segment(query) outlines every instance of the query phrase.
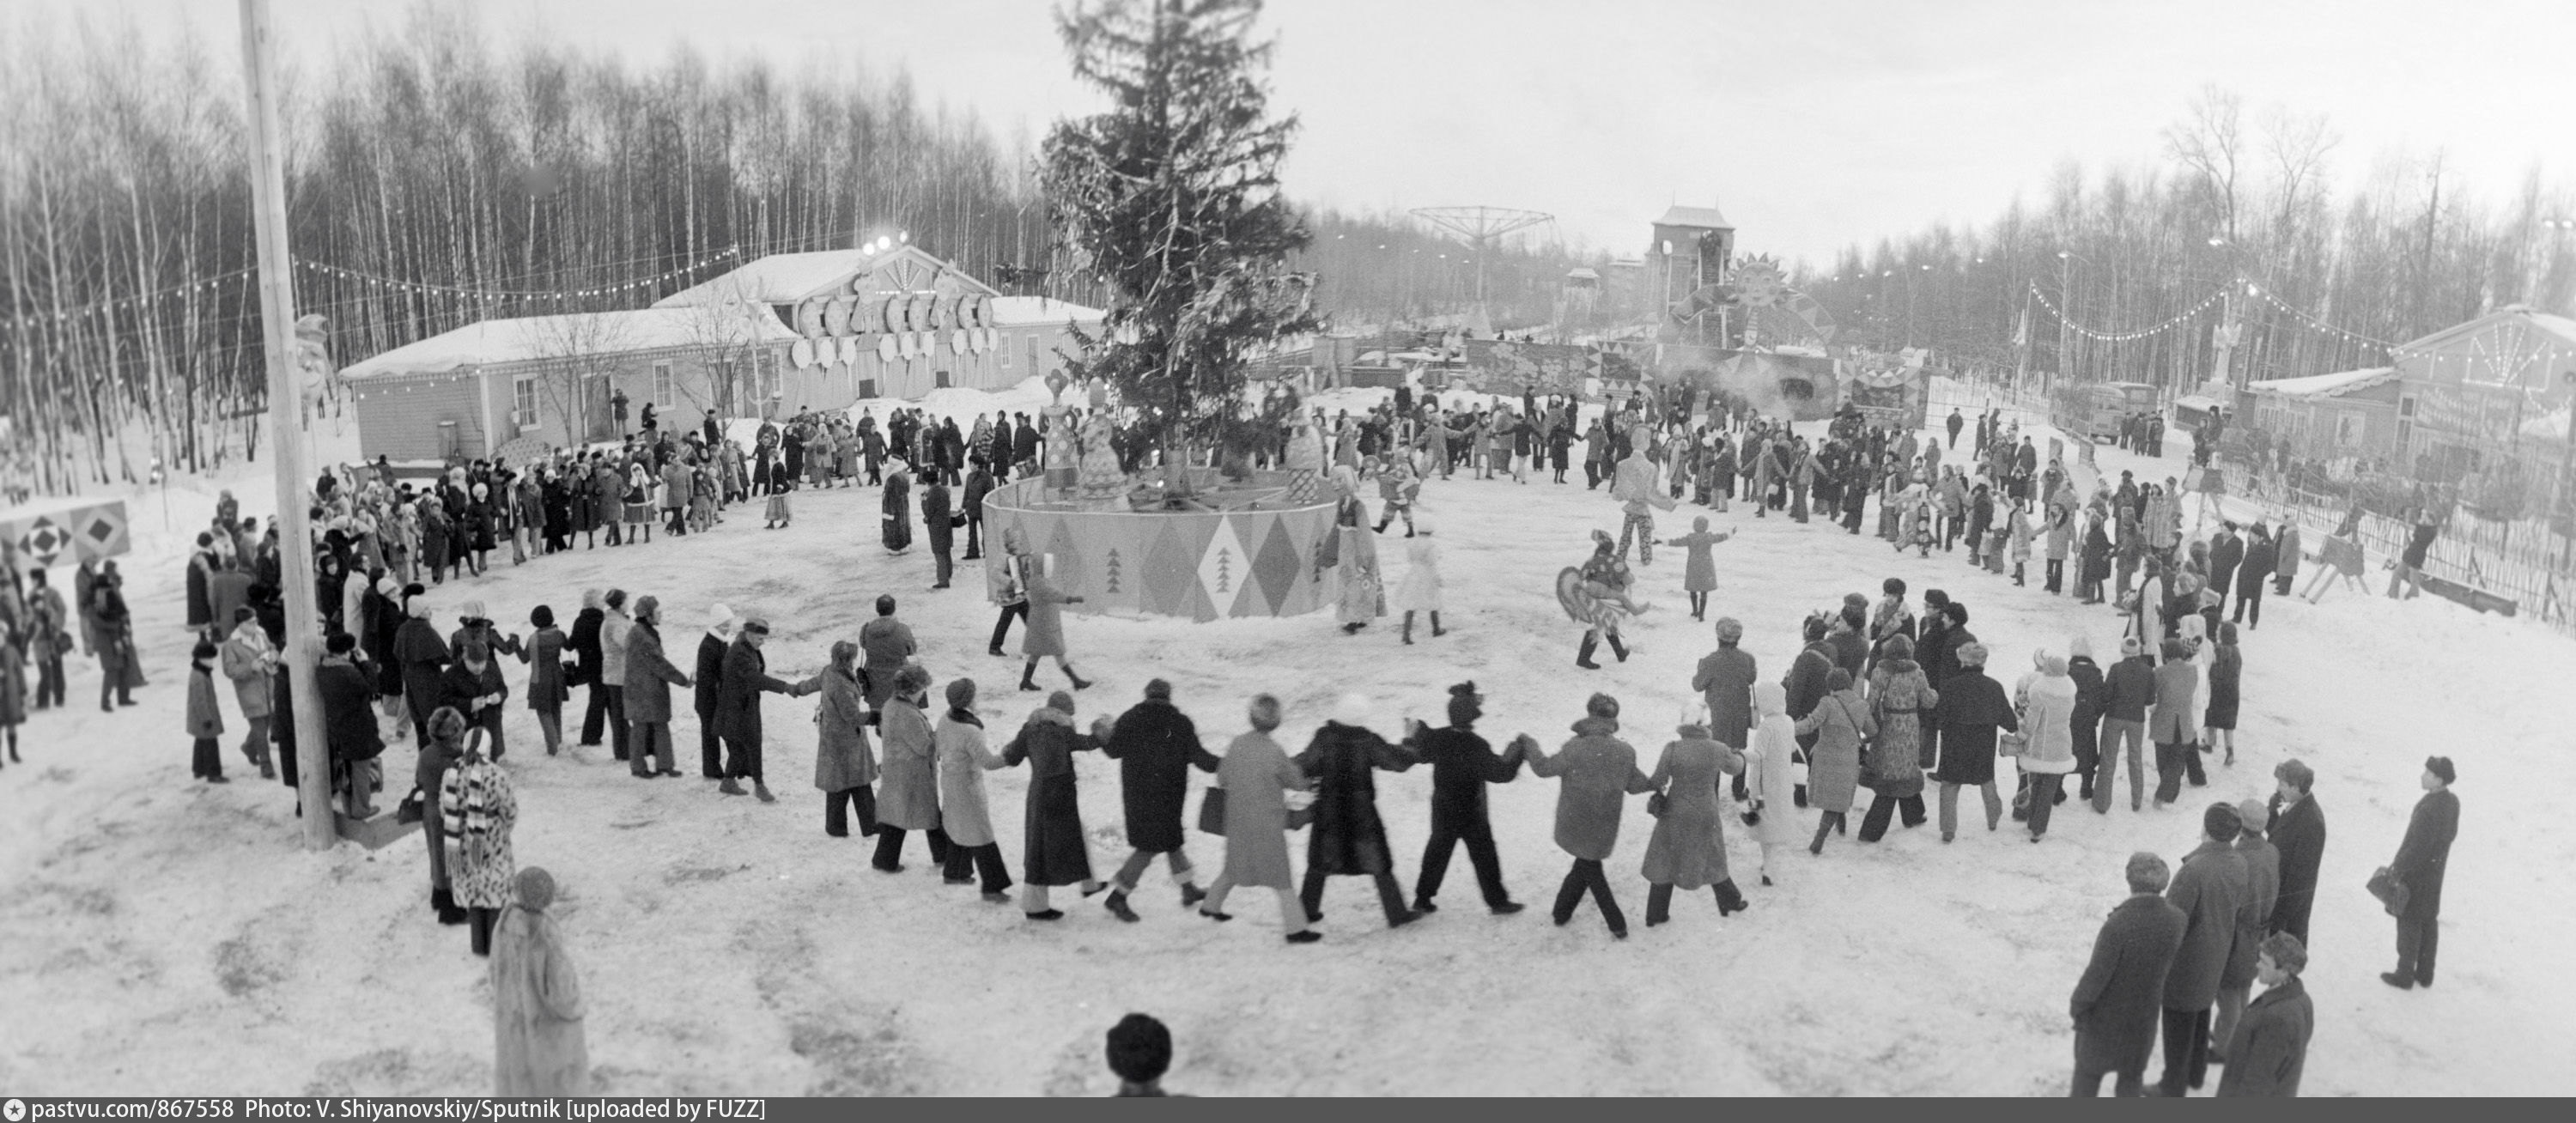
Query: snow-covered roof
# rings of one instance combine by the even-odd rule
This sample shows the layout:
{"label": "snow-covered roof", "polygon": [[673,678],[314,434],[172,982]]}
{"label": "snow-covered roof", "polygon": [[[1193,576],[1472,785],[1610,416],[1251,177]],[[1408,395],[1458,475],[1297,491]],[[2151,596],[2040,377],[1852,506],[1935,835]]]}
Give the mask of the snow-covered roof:
{"label": "snow-covered roof", "polygon": [[2255,381],[2247,384],[2250,391],[2298,398],[2330,397],[2374,387],[2397,377],[2398,373],[2395,367],[2374,367],[2291,378]]}
{"label": "snow-covered roof", "polygon": [[906,244],[878,253],[855,249],[776,254],[765,256],[720,276],[656,301],[654,307],[663,308],[747,300],[765,305],[789,304],[842,289],[856,277],[874,275],[882,286],[897,289],[924,287],[934,277],[944,275],[978,293],[989,294],[994,290],[916,246]]}
{"label": "snow-covered roof", "polygon": [[1715,207],[1689,207],[1676,205],[1669,208],[1664,215],[1656,220],[1655,225],[1672,226],[1707,229],[1734,229]]}
{"label": "snow-covered roof", "polygon": [[384,352],[343,369],[340,378],[359,379],[451,371],[462,367],[560,358],[575,353],[604,354],[706,346],[734,346],[755,342],[789,342],[797,337],[765,309],[752,316],[715,315],[707,308],[658,308],[484,320]]}
{"label": "snow-covered roof", "polygon": [[2501,325],[2516,323],[2524,324],[2554,338],[2559,346],[2576,348],[2576,320],[2533,310],[2526,305],[2506,305],[2491,313],[2407,342],[2398,349],[2404,352],[2417,352],[2434,349],[2462,338],[2478,334]]}
{"label": "snow-covered roof", "polygon": [[2562,409],[2525,421],[2520,428],[2522,438],[2541,440],[2562,446],[2566,443],[2570,422],[2568,409]]}
{"label": "snow-covered roof", "polygon": [[1105,321],[1107,313],[1102,310],[1043,297],[1013,296],[996,296],[988,301],[996,327],[1050,326],[1063,324],[1069,320],[1079,323],[1091,324]]}
{"label": "snow-covered roof", "polygon": [[873,257],[856,249],[774,254],[751,261],[736,269],[657,301],[653,307],[665,308],[741,299],[767,304],[793,303],[823,290],[867,269]]}
{"label": "snow-covered roof", "polygon": [[1600,279],[1597,271],[1589,267],[1577,267],[1571,270],[1565,275],[1569,279],[1592,280]]}

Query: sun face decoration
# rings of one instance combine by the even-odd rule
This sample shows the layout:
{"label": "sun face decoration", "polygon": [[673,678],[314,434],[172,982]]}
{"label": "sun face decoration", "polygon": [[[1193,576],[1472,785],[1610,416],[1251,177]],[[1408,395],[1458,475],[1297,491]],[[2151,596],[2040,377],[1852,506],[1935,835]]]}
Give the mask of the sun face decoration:
{"label": "sun face decoration", "polygon": [[1780,306],[1792,295],[1777,261],[1766,254],[1745,259],[1735,268],[1733,280],[1739,302],[1746,307],[1767,308]]}

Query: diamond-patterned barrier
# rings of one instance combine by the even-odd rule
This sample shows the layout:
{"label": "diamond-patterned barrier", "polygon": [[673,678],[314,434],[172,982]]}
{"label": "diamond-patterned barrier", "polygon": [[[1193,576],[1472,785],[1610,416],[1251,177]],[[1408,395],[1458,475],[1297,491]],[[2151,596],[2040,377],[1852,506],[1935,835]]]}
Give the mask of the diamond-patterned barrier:
{"label": "diamond-patterned barrier", "polygon": [[1315,552],[1335,511],[1332,502],[1287,502],[1289,473],[1256,473],[1256,488],[1270,488],[1269,497],[1230,510],[1178,512],[1082,511],[1046,501],[1043,479],[1014,482],[997,490],[985,500],[988,542],[1014,530],[1047,560],[1057,586],[1087,598],[1073,611],[1143,613],[1208,620],[1224,617],[1278,616],[1308,613],[1324,603],[1315,586]]}

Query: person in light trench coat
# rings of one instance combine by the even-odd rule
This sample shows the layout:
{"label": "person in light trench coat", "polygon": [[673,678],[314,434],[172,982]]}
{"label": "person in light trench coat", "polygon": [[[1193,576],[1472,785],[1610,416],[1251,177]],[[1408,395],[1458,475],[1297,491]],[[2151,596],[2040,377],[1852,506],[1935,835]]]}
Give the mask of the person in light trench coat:
{"label": "person in light trench coat", "polygon": [[1814,733],[1817,741],[1809,751],[1809,803],[1821,813],[1808,851],[1818,855],[1830,833],[1847,830],[1847,817],[1853,805],[1860,778],[1863,741],[1877,732],[1876,721],[1848,671],[1838,666],[1826,675],[1827,691],[1807,717],[1795,722],[1796,733]]}
{"label": "person in light trench coat", "polygon": [[879,726],[884,745],[877,790],[878,840],[872,866],[883,873],[899,872],[906,831],[926,831],[930,862],[944,867],[950,856],[950,839],[943,827],[938,799],[936,735],[926,713],[930,673],[914,663],[897,671],[894,691],[879,711]]}
{"label": "person in light trench coat", "polygon": [[514,881],[515,903],[499,921],[488,966],[496,1026],[494,1095],[505,1097],[587,1097],[590,1093],[590,1074],[584,1021],[587,1008],[576,970],[553,918],[546,911],[556,896],[556,882],[545,869],[532,866],[519,870]]}
{"label": "person in light trench coat", "polygon": [[2073,712],[2077,701],[2075,684],[2068,672],[2068,659],[2044,650],[2034,652],[2035,670],[2021,679],[2015,687],[2015,702],[2023,732],[2028,736],[2016,761],[2020,774],[2027,825],[2030,841],[2037,842],[2047,834],[2054,806],[2063,799],[2063,778],[2077,767],[2073,752]]}
{"label": "person in light trench coat", "polygon": [[983,722],[976,712],[977,687],[971,678],[951,680],[943,692],[946,704],[935,733],[940,811],[950,845],[943,871],[946,885],[972,884],[980,873],[983,899],[991,903],[1009,903],[1012,883],[992,826],[983,772],[1007,767],[1002,758],[988,748]]}
{"label": "person in light trench coat", "polygon": [[821,694],[815,719],[819,730],[814,783],[825,795],[825,833],[832,837],[849,837],[849,817],[855,811],[861,836],[874,836],[878,830],[875,796],[871,786],[879,775],[876,758],[866,729],[878,721],[878,714],[867,709],[865,675],[856,665],[858,645],[843,639],[830,648],[830,664],[804,686]]}
{"label": "person in light trench coat", "polygon": [[1198,907],[1199,914],[1217,922],[1232,919],[1222,908],[1228,895],[1237,887],[1269,888],[1276,893],[1287,943],[1313,943],[1322,937],[1309,927],[1305,910],[1298,896],[1285,834],[1287,814],[1285,792],[1311,790],[1312,783],[1272,736],[1282,721],[1282,707],[1276,698],[1267,694],[1254,697],[1247,713],[1252,730],[1233,739],[1218,768],[1217,787],[1226,793],[1223,822],[1226,844],[1223,869]]}

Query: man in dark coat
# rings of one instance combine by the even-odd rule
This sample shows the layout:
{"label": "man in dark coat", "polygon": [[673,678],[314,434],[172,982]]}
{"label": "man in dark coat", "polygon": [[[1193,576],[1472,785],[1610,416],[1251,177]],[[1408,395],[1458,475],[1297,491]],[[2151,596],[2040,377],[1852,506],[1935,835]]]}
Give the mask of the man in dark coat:
{"label": "man in dark coat", "polygon": [[1132,852],[1114,877],[1116,883],[1104,906],[1124,922],[1139,920],[1127,901],[1156,855],[1165,855],[1173,877],[1180,885],[1183,907],[1195,906],[1206,894],[1194,882],[1193,867],[1183,848],[1185,840],[1182,822],[1188,787],[1188,767],[1214,773],[1221,760],[1203,748],[1193,722],[1172,704],[1170,683],[1157,677],[1146,684],[1143,701],[1119,717],[1102,747],[1106,755],[1121,762],[1121,787],[1127,836]]}
{"label": "man in dark coat", "polygon": [[[1983,671],[1987,656],[1984,646],[1971,641],[1953,650],[1960,668],[1935,689],[1939,696],[1930,717],[1939,737],[1938,765],[1931,777],[1940,783],[1939,819],[1944,843],[1952,841],[1956,834],[1958,792],[1964,786],[1979,786],[1990,832],[1996,829],[2004,811],[1995,783],[1995,751],[1999,730],[2019,730],[2019,719],[2003,687]],[[1965,629],[1953,627],[1949,634],[1964,635]]]}
{"label": "man in dark coat", "polygon": [[895,617],[897,602],[892,595],[880,595],[875,601],[876,617],[860,628],[858,641],[863,654],[869,705],[872,709],[882,708],[894,692],[895,678],[918,649],[912,629]]}
{"label": "man in dark coat", "polygon": [[569,639],[569,645],[575,656],[574,667],[566,685],[585,685],[589,687],[585,714],[578,744],[586,746],[598,746],[608,712],[608,693],[601,674],[603,657],[602,634],[605,617],[598,590],[592,589],[583,593],[584,606],[576,618]]}
{"label": "man in dark coat", "polygon": [[983,555],[980,535],[984,501],[995,488],[994,477],[985,464],[979,462],[966,477],[962,494],[963,514],[967,531],[967,545],[961,560],[979,560]]}
{"label": "man in dark coat", "polygon": [[[335,633],[328,639],[328,653],[318,664],[314,678],[324,713],[324,731],[335,771],[345,773],[346,810],[352,819],[365,819],[375,814],[370,804],[377,760],[385,749],[371,704],[375,695],[374,685],[355,662],[356,638],[346,633]],[[280,727],[291,731],[291,721]],[[282,759],[294,760],[290,752]]]}
{"label": "man in dark coat", "polygon": [[2258,523],[2254,528],[2236,577],[2236,605],[2229,618],[2233,621],[2246,623],[2249,630],[2259,626],[2260,607],[2267,581],[2272,577],[2280,562],[2279,547]]}
{"label": "man in dark coat", "polygon": [[891,553],[900,553],[910,548],[912,537],[910,525],[910,482],[905,472],[898,469],[888,474],[882,493],[882,535],[884,547]]}
{"label": "man in dark coat", "polygon": [[2257,980],[2269,988],[2249,1005],[2227,1044],[2229,1060],[2215,1095],[2223,1097],[2296,1097],[2303,1070],[2305,1053],[2314,1030],[2314,1007],[2299,978],[2308,958],[2301,942],[2286,933],[2276,933],[2263,940],[2257,960]]}
{"label": "man in dark coat", "polygon": [[693,702],[700,730],[702,777],[721,780],[725,775],[717,719],[721,693],[722,671],[730,641],[727,633],[733,623],[732,612],[720,603],[710,610],[710,625],[699,642],[695,663]]}
{"label": "man in dark coat", "polygon": [[1013,464],[1019,475],[1023,477],[1034,474],[1040,447],[1040,434],[1037,428],[1024,414],[1020,414],[1013,435]]}
{"label": "man in dark coat", "polygon": [[760,694],[765,691],[797,696],[806,690],[767,675],[761,649],[770,632],[768,623],[759,616],[746,617],[734,642],[728,648],[721,674],[717,719],[719,731],[731,753],[726,776],[719,790],[728,795],[746,795],[738,781],[749,778],[761,802],[776,802],[765,785],[761,759],[763,732]]}
{"label": "man in dark coat", "polygon": [[1464,843],[1488,908],[1497,916],[1519,913],[1524,906],[1511,900],[1503,881],[1488,814],[1486,785],[1513,781],[1522,762],[1520,739],[1500,755],[1471,727],[1481,715],[1481,697],[1471,682],[1451,686],[1447,707],[1450,724],[1442,729],[1418,728],[1405,744],[1433,766],[1430,836],[1420,867],[1412,909],[1426,914],[1437,910],[1434,902],[1457,844]]}
{"label": "man in dark coat", "polygon": [[2238,527],[2234,522],[2222,520],[2221,530],[2211,539],[2208,566],[2208,590],[2218,595],[2216,612],[2223,613],[2239,567],[2249,560],[2249,549],[2246,541],[2237,534]]}
{"label": "man in dark coat", "polygon": [[2146,715],[2157,694],[2154,667],[2136,638],[2123,640],[2123,658],[2112,666],[2105,679],[2102,724],[2092,804],[2097,813],[2107,813],[2124,745],[2129,774],[2133,812],[2142,809],[2145,789],[2143,748]]}
{"label": "man in dark coat", "polygon": [[1948,437],[1948,446],[1954,450],[1959,435],[1964,425],[1964,419],[1956,407],[1945,421]]}
{"label": "man in dark coat", "polygon": [[635,732],[630,751],[631,772],[636,778],[679,777],[669,724],[673,714],[670,686],[691,687],[692,679],[673,665],[666,655],[660,633],[659,601],[656,597],[646,596],[637,599],[633,626],[627,631],[625,656],[626,676],[624,711]]}
{"label": "man in dark coat", "polygon": [[2280,886],[2275,908],[2266,926],[2268,932],[2286,932],[2298,937],[2303,948],[2307,945],[2309,921],[2326,834],[2322,811],[2311,790],[2314,780],[2313,770],[2294,757],[2275,767],[2276,791],[2268,805],[2271,822],[2270,839],[2279,854]]}
{"label": "man in dark coat", "polygon": [[2208,1061],[2210,1026],[2220,984],[2236,936],[2239,913],[2248,906],[2250,897],[2245,859],[2232,847],[2241,819],[2231,804],[2213,804],[2204,815],[2205,841],[2185,857],[2166,897],[2186,918],[2185,934],[2164,987],[2162,1018],[2164,1065],[2158,1094],[2179,1098],[2204,1083]]}
{"label": "man in dark coat", "polygon": [[426,616],[427,606],[415,604],[424,591],[416,582],[405,588],[403,602],[407,615],[397,630],[391,652],[394,662],[400,669],[404,693],[420,744],[427,745],[427,721],[444,699],[443,670],[453,655]]}
{"label": "man in dark coat", "polygon": [[[1752,689],[1758,678],[1756,658],[1738,648],[1744,629],[1739,621],[1730,617],[1716,621],[1715,632],[1720,647],[1700,661],[1691,684],[1693,689],[1701,692],[1710,716],[1711,737],[1739,751],[1745,749],[1752,720]],[[1737,772],[1732,783],[1732,795],[1738,802],[1748,797],[1742,772]]]}
{"label": "man in dark coat", "polygon": [[2234,848],[2246,860],[2248,895],[2238,914],[2238,924],[2226,970],[2222,973],[2217,1009],[2212,1028],[2210,1056],[2212,1063],[2231,1064],[2224,1049],[2246,1009],[2252,986],[2257,980],[2257,954],[2267,934],[2265,926],[2277,905],[2279,882],[2279,852],[2264,836],[2270,820],[2266,803],[2247,798],[2236,805],[2241,829]]}
{"label": "man in dark coat", "polygon": [[1374,880],[1390,929],[1417,921],[1423,914],[1407,909],[1393,870],[1385,828],[1375,808],[1374,770],[1406,771],[1420,760],[1412,751],[1384,740],[1363,725],[1368,705],[1365,697],[1344,697],[1331,720],[1318,729],[1308,748],[1293,759],[1304,774],[1316,781],[1308,860],[1300,895],[1310,923],[1322,920],[1321,902],[1327,876],[1367,876]]}
{"label": "man in dark coat", "polygon": [[945,589],[952,586],[954,530],[963,517],[952,509],[950,492],[946,484],[935,479],[924,488],[921,503],[926,542],[935,560],[935,589]]}
{"label": "man in dark coat", "polygon": [[2139,852],[2129,858],[2125,875],[2132,895],[2111,912],[2097,937],[2088,966],[2072,994],[2071,1010],[2075,1031],[2075,1069],[2071,1097],[2097,1097],[2102,1075],[2116,1073],[2115,1096],[2138,1096],[2143,1090],[2143,1071],[2154,1048],[2158,1013],[2167,976],[2185,931],[2186,917],[2161,896],[2169,877],[2166,863],[2153,853]]}
{"label": "man in dark coat", "polygon": [[2396,912],[2398,957],[2397,969],[2382,974],[2383,981],[2402,990],[2432,985],[2438,941],[2438,919],[2449,851],[2457,834],[2460,808],[2457,796],[2448,789],[2457,780],[2454,765],[2448,757],[2428,757],[2420,783],[2426,792],[2415,807],[2397,855],[2390,865],[2395,882],[2408,894],[2404,908]]}

